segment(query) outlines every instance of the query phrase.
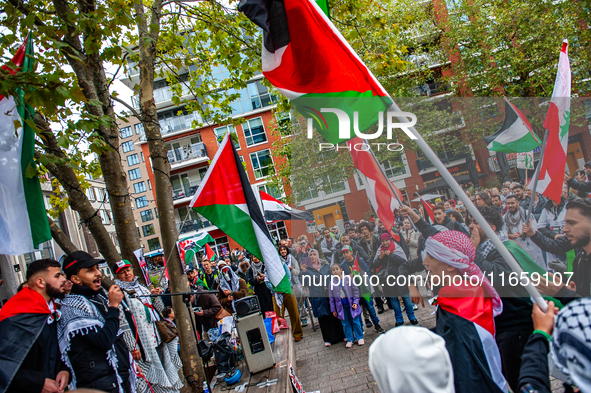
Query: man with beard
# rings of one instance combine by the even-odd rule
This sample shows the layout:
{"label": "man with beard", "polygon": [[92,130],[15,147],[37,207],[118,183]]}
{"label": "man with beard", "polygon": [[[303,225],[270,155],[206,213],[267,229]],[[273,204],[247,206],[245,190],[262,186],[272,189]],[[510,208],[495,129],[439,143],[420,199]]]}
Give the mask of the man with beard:
{"label": "man with beard", "polygon": [[61,271],[59,262],[51,259],[44,259],[32,262],[27,270],[27,287],[25,287],[9,300],[0,311],[0,351],[2,355],[0,361],[0,391],[10,393],[62,393],[69,382],[69,373],[61,359],[57,337],[57,319],[59,314],[56,310],[54,300],[65,297],[64,285],[66,280]]}
{"label": "man with beard", "polygon": [[513,183],[511,186],[512,195],[515,195],[521,206],[522,206],[527,209],[529,206],[530,201],[530,197],[526,194],[524,186],[519,183]]}
{"label": "man with beard", "polygon": [[101,273],[97,266],[105,260],[95,259],[88,253],[76,250],[64,259],[63,270],[73,284],[71,293],[63,299],[61,307],[61,317],[58,322],[58,340],[62,357],[72,374],[71,389],[82,388],[98,389],[110,393],[128,393],[134,391],[136,382],[132,364],[131,354],[126,345],[123,332],[131,328],[125,323],[124,327],[120,322],[120,306],[123,299],[123,293],[117,285],[112,285],[107,296],[101,286]]}
{"label": "man with beard", "polygon": [[[508,212],[503,217],[505,228],[509,239],[518,243],[540,267],[547,270],[547,265],[544,259],[541,249],[529,239],[522,240],[522,224],[527,223],[525,207],[520,206],[519,198],[515,195],[509,195],[507,199]],[[533,215],[530,215],[530,219],[533,225],[538,225]]]}
{"label": "man with beard", "polygon": [[542,278],[537,286],[540,293],[554,297],[566,304],[576,298],[591,296],[591,200],[587,199],[577,199],[570,201],[566,207],[565,223],[562,232],[566,235],[555,239],[551,239],[532,229],[531,225],[523,225],[522,229],[532,241],[546,251],[555,254],[564,253],[575,248],[576,254],[572,270],[573,274],[569,283],[565,286],[568,276],[563,277],[562,282],[553,279],[553,275],[549,273],[549,279]]}

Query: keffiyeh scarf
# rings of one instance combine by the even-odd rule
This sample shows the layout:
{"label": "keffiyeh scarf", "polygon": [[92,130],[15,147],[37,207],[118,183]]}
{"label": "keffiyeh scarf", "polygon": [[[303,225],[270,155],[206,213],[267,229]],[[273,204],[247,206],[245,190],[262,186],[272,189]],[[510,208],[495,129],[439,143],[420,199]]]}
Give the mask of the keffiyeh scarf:
{"label": "keffiyeh scarf", "polygon": [[[481,243],[481,251],[480,251],[484,258],[486,258],[491,251],[496,248],[493,243],[490,239],[487,239],[487,240]],[[507,233],[504,231],[499,231],[498,234],[499,239],[504,243],[505,242],[509,240],[508,237]]]}
{"label": "keffiyeh scarf", "polygon": [[[222,270],[222,276],[219,281],[220,288],[223,290],[228,290],[232,292],[238,292],[240,288],[239,278],[230,267],[224,267]],[[235,312],[234,304],[234,300],[232,300],[232,307]]]}
{"label": "keffiyeh scarf", "polygon": [[131,281],[122,281],[116,278],[115,282],[121,289],[127,292],[135,291],[135,295],[138,295],[137,299],[147,308],[147,312],[149,313],[150,321],[159,321],[160,317],[158,313],[154,308],[152,301],[151,292],[143,285],[139,282],[137,276]]}
{"label": "keffiyeh scarf", "polygon": [[[72,378],[70,385],[71,390],[76,389],[76,376],[68,355],[70,348],[70,342],[73,337],[78,334],[85,335],[91,330],[96,330],[102,328],[105,322],[103,317],[93,304],[84,296],[75,294],[69,294],[61,301],[61,316],[58,321],[57,329],[59,346],[62,358],[64,362],[70,370]],[[122,385],[122,379],[118,373],[117,366],[118,362],[115,347],[113,346],[107,352],[107,359],[116,374],[120,393],[124,393]],[[129,374],[133,391],[135,392],[135,373],[131,369]],[[98,295],[105,304],[108,304],[108,300],[101,294]],[[118,336],[124,333],[120,328],[117,333]],[[130,356],[130,360],[133,369],[133,360]]]}
{"label": "keffiyeh scarf", "polygon": [[469,237],[458,231],[449,231],[441,232],[427,239],[425,245],[425,253],[440,261],[460,270],[461,273],[468,276],[476,276],[488,294],[491,298],[493,305],[493,315],[496,316],[500,315],[503,309],[502,302],[496,290],[484,275],[479,267],[474,263],[475,255],[475,250]]}
{"label": "keffiyeh scarf", "polygon": [[[510,212],[507,212],[504,217],[504,221],[506,226],[508,230],[510,230],[518,226],[520,222],[526,222],[526,216],[525,212],[523,208],[519,207],[518,211],[514,214]],[[521,232],[521,228],[518,228],[518,232]]]}

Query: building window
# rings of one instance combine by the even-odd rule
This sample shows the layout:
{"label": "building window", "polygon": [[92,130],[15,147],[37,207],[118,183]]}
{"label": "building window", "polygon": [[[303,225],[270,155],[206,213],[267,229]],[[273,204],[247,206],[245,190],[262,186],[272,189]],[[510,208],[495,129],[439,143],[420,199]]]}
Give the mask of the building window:
{"label": "building window", "polygon": [[126,153],[134,150],[134,146],[133,141],[129,140],[131,141],[129,141],[122,143],[122,149],[124,153]]}
{"label": "building window", "polygon": [[154,251],[160,249],[160,243],[159,238],[154,238],[152,239],[148,239],[147,243],[150,251]]}
{"label": "building window", "polygon": [[160,217],[159,216],[158,213],[157,208],[154,208],[154,210],[156,218]]}
{"label": "building window", "polygon": [[279,241],[288,237],[288,233],[284,221],[280,221],[275,223],[269,224],[267,225],[272,238],[275,242],[277,244],[279,244]]}
{"label": "building window", "polygon": [[248,120],[242,125],[244,132],[245,138],[247,146],[250,146],[262,143],[267,142],[267,139],[261,117],[253,119]]}
{"label": "building window", "polygon": [[137,135],[144,134],[144,127],[142,123],[138,123],[134,125],[135,133]]}
{"label": "building window", "polygon": [[99,216],[101,217],[101,222],[102,220],[103,224],[110,224],[111,222],[111,218],[109,212],[101,209],[101,210],[98,211]]}
{"label": "building window", "polygon": [[237,150],[241,149],[240,148],[239,140],[238,139],[235,128],[231,125],[220,127],[214,129],[214,132],[217,140],[218,146],[220,145],[222,141],[228,130],[229,129],[230,130],[232,134],[231,139],[232,137],[232,142]]}
{"label": "building window", "polygon": [[136,227],[138,233],[138,237],[141,238],[141,233],[139,227]]}
{"label": "building window", "polygon": [[134,168],[136,169],[130,170],[128,171],[130,180],[135,180],[141,178],[141,173],[139,168]]}
{"label": "building window", "polygon": [[153,220],[153,215],[151,210],[147,210],[140,212],[141,218],[142,218],[142,222]]}
{"label": "building window", "polygon": [[141,193],[146,191],[145,181],[144,183],[143,181],[134,184],[135,193]]}
{"label": "building window", "polygon": [[141,156],[142,162],[145,162],[145,159],[144,154],[145,153],[141,152]]}
{"label": "building window", "polygon": [[271,154],[269,149],[266,149],[250,154],[250,157],[254,172],[256,181],[257,180],[264,178],[274,173],[274,168],[272,159]]}
{"label": "building window", "polygon": [[143,196],[135,199],[136,205],[137,208],[141,208],[147,206],[148,204],[147,197],[145,196]]}
{"label": "building window", "polygon": [[152,189],[152,187],[150,179],[147,180],[148,186],[148,187],[151,191]]}
{"label": "building window", "polygon": [[388,178],[390,178],[406,174],[406,168],[403,163],[399,166],[391,166],[393,165],[389,161],[385,161],[381,163],[381,164],[384,169],[386,174]]}
{"label": "building window", "polygon": [[132,155],[127,156],[128,167],[129,166],[131,166],[139,164],[139,158],[137,153]]}
{"label": "building window", "polygon": [[213,250],[218,256],[229,255],[230,250],[229,245],[228,238],[225,236],[222,237],[214,239],[215,243]]}
{"label": "building window", "polygon": [[259,190],[264,192],[277,199],[282,199],[283,195],[282,191],[273,186],[269,184],[259,185],[258,188]]}
{"label": "building window", "polygon": [[155,233],[154,225],[153,224],[149,224],[142,227],[142,229],[143,235],[146,236],[154,235]]}
{"label": "building window", "polygon": [[95,193],[94,191],[94,187],[90,186],[86,191],[86,194],[90,202],[91,201],[95,201],[96,199]]}
{"label": "building window", "polygon": [[105,190],[97,187],[96,189],[98,201],[102,202],[106,201],[106,199]]}
{"label": "building window", "polygon": [[123,139],[133,136],[133,130],[132,132],[131,126],[127,126],[129,127],[125,127],[120,130],[122,140]]}

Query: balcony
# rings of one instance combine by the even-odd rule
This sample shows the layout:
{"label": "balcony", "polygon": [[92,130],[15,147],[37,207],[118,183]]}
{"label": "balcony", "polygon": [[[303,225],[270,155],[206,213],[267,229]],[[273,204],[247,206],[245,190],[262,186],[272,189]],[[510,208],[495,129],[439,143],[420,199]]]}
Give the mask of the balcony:
{"label": "balcony", "polygon": [[[162,88],[156,89],[153,90],[154,100],[158,108],[160,103],[168,101],[172,101],[173,93],[170,86],[167,86]],[[190,90],[183,82],[181,85],[181,97],[185,96],[190,94]],[[140,109],[139,102],[139,95],[134,95],[132,98],[132,103],[134,107],[138,110]]]}
{"label": "balcony", "polygon": [[418,95],[425,96],[429,97],[441,94],[446,93],[450,91],[450,86],[443,82],[436,82],[434,83],[426,83],[422,85],[418,86],[414,88]]}
{"label": "balcony", "polygon": [[164,119],[159,119],[160,126],[162,135],[164,135],[184,130],[188,130],[193,128],[192,123],[193,121],[202,122],[201,117],[197,113],[193,112],[194,113],[184,115],[171,117]]}
{"label": "balcony", "polygon": [[190,220],[190,219],[185,221],[181,224],[177,224],[179,235],[184,234],[191,232],[196,232],[204,228],[214,226],[207,220],[196,219]]}
{"label": "balcony", "polygon": [[208,161],[209,159],[205,145],[201,142],[190,145],[186,145],[168,151],[168,159],[171,165],[171,171],[192,165]]}

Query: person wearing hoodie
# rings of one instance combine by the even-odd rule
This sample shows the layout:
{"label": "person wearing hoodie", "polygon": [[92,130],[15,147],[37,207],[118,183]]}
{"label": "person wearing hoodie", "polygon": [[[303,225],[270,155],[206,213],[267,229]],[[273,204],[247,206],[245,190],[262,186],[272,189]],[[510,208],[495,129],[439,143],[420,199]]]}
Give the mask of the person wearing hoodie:
{"label": "person wearing hoodie", "polygon": [[442,337],[423,327],[404,326],[397,329],[392,329],[376,338],[369,348],[369,367],[373,377],[382,393],[455,393],[454,380],[454,371],[448,350]]}

